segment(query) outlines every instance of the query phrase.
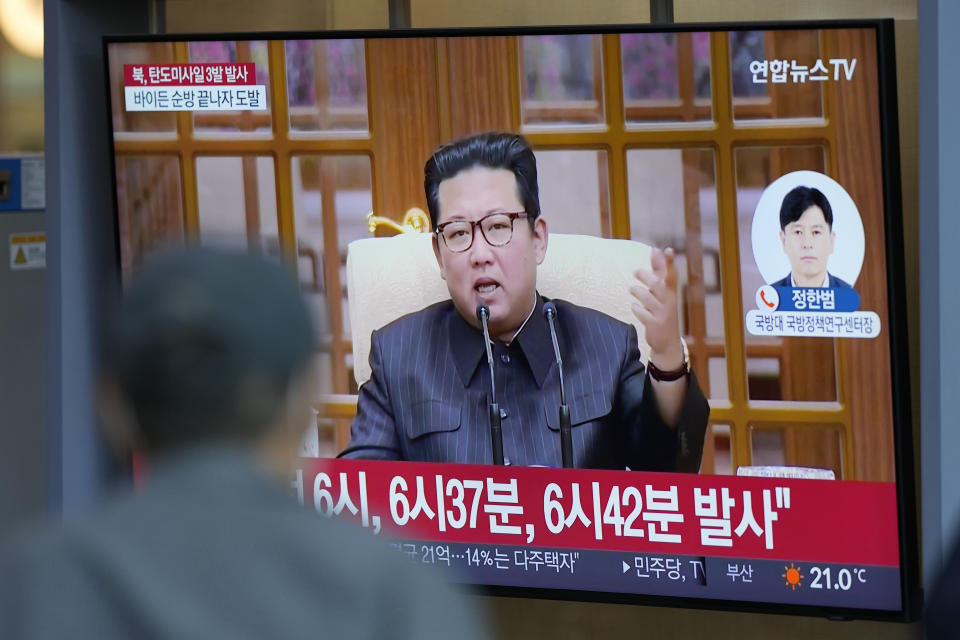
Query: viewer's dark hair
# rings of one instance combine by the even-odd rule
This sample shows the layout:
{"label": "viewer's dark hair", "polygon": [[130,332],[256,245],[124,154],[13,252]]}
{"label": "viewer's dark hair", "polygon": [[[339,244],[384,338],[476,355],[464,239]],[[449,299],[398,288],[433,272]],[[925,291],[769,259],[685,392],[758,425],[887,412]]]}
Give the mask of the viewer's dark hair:
{"label": "viewer's dark hair", "polygon": [[816,188],[804,186],[797,186],[789,192],[783,199],[780,211],[780,226],[782,231],[789,224],[797,221],[810,206],[816,206],[821,209],[828,227],[832,229],[833,217],[831,206],[825,195]]}
{"label": "viewer's dark hair", "polygon": [[295,280],[280,263],[246,253],[196,248],[168,254],[148,263],[124,295],[107,328],[103,354],[104,372],[118,384],[121,392],[133,411],[138,432],[147,451],[158,451],[210,440],[251,441],[264,434],[283,410],[290,382],[307,367],[315,346],[314,327]]}
{"label": "viewer's dark hair", "polygon": [[509,169],[516,178],[519,199],[523,204],[531,228],[540,213],[540,209],[536,162],[533,151],[528,141],[522,135],[509,133],[483,133],[459,139],[444,145],[437,149],[425,165],[424,187],[432,227],[436,227],[440,215],[438,198],[439,186],[442,181],[453,177],[462,171],[478,166],[496,169]]}

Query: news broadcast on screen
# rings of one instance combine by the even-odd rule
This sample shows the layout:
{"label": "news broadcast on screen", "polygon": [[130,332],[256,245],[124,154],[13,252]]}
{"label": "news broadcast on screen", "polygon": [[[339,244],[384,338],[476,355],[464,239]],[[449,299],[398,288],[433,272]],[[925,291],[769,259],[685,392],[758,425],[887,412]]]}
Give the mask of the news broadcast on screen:
{"label": "news broadcast on screen", "polygon": [[432,565],[452,579],[496,594],[897,620],[914,618],[919,600],[892,20],[780,23],[140,36],[105,38],[114,170],[117,261],[125,284],[151,256],[172,245],[198,244],[241,248],[283,261],[299,279],[320,337],[312,362],[320,381],[290,491],[306,508],[355,522],[414,563]]}

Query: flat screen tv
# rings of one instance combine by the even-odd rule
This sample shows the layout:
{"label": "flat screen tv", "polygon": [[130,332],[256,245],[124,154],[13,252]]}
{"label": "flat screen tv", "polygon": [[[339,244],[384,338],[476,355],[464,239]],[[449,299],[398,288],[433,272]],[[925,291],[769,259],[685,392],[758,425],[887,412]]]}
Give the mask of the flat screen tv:
{"label": "flat screen tv", "polygon": [[[437,566],[454,579],[504,594],[897,620],[916,617],[919,591],[911,435],[892,20],[747,24],[128,36],[106,38],[118,269],[127,281],[149,255],[168,244],[235,242],[289,263],[315,313],[321,337],[314,360],[323,382],[316,391],[317,424],[310,426],[291,491],[309,508],[357,521],[415,562]],[[418,246],[429,264],[457,238],[430,234],[431,222],[401,224],[411,207],[426,211],[423,164],[441,144],[489,130],[522,134],[536,153],[540,209],[551,234],[569,234],[557,262],[572,261],[594,236],[674,249],[678,323],[694,378],[710,406],[698,424],[666,425],[692,440],[685,465],[630,463],[585,454],[586,447],[619,447],[594,427],[631,430],[616,413],[624,392],[573,390],[587,365],[572,358],[573,341],[596,336],[561,334],[575,467],[562,469],[558,400],[539,414],[523,409],[556,394],[559,381],[545,332],[541,387],[503,382],[507,358],[495,361],[505,466],[494,465],[493,439],[470,456],[448,453],[466,439],[468,412],[496,423],[482,389],[431,400],[436,384],[389,381],[394,425],[382,460],[335,458],[349,448],[357,402],[376,401],[366,380],[381,363],[354,355],[373,351],[352,305],[346,256],[351,242],[403,232],[427,232]],[[468,333],[435,334],[412,355],[437,364],[467,334],[480,363],[472,375],[489,376],[476,323],[448,302],[439,303]],[[370,265],[374,276],[406,266],[406,259],[383,255]],[[409,287],[446,290],[438,274]],[[538,369],[527,351],[515,366]],[[533,455],[520,455],[514,448],[533,442]]]}

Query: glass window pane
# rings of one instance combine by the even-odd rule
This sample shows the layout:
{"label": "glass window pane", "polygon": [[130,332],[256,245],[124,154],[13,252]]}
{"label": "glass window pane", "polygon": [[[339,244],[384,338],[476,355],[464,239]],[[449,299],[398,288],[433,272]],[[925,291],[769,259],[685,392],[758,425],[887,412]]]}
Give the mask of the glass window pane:
{"label": "glass window pane", "polygon": [[[294,217],[300,279],[304,292],[318,323],[318,329],[323,335],[330,332],[330,306],[327,294],[333,284],[329,278],[336,278],[343,297],[340,306],[344,336],[350,336],[346,283],[343,270],[346,258],[346,248],[350,241],[370,236],[365,220],[366,214],[372,210],[372,185],[370,159],[367,155],[303,155],[292,158]],[[336,268],[331,274],[325,260],[330,244],[337,253]],[[325,229],[335,229],[335,238],[325,238]]]}
{"label": "glass window pane", "polygon": [[783,394],[781,386],[780,358],[747,357],[746,367],[749,397],[754,400],[783,400]]}
{"label": "glass window pane", "polygon": [[[314,399],[319,400],[322,396],[332,394],[333,390],[331,375],[330,356],[329,351],[316,351],[312,357],[311,365],[316,375],[317,386],[314,391]],[[318,415],[317,422],[319,449],[319,457],[334,457],[338,451],[335,440],[335,420]]]}
{"label": "glass window pane", "polygon": [[[730,34],[731,85],[733,97],[733,112],[735,120],[761,119],[822,118],[822,85],[824,76],[833,77],[833,68],[821,50],[819,32],[815,30],[784,30],[780,31],[735,31]],[[821,74],[817,66],[819,60],[828,70],[828,74]]]}
{"label": "glass window pane", "polygon": [[625,34],[621,36],[624,102],[627,123],[712,120],[711,68],[710,63],[710,34],[705,32],[690,33],[645,33]]}
{"label": "glass window pane", "polygon": [[178,158],[169,156],[118,156],[116,164],[118,219],[122,275],[124,283],[128,282],[146,258],[153,252],[173,244],[181,244],[184,236],[180,165]]}
{"label": "glass window pane", "polygon": [[[731,66],[731,81],[732,93],[735,100],[746,98],[768,98],[767,87],[769,83],[761,83],[758,75],[758,81],[754,82],[753,75],[750,69],[750,62],[767,60],[766,34],[762,31],[734,31],[729,34],[729,39]],[[743,105],[747,102],[742,100],[739,104]]]}
{"label": "glass window pane", "polygon": [[624,92],[626,100],[656,100],[677,99],[679,95],[677,72],[677,33],[637,33],[621,35],[621,50],[624,80]]}
{"label": "glass window pane", "polygon": [[522,121],[524,125],[552,124],[591,124],[604,122],[601,38],[597,35],[551,35],[523,36],[519,38],[521,69]]}
{"label": "glass window pane", "polygon": [[709,398],[717,400],[729,401],[729,392],[727,376],[727,367],[726,358],[708,358],[708,368]]}
{"label": "glass window pane", "polygon": [[317,421],[319,448],[319,458],[334,458],[339,452],[342,447],[338,447],[336,443],[336,421],[332,419],[318,416]]}
{"label": "glass window pane", "polygon": [[128,64],[167,64],[175,61],[172,43],[111,43],[109,47],[111,98],[111,110],[114,133],[127,132],[165,132],[173,134],[176,130],[175,114],[171,112],[127,112],[124,103],[124,82],[123,65]]}
{"label": "glass window pane", "polygon": [[838,426],[813,428],[809,425],[797,425],[788,430],[788,437],[793,439],[793,445],[796,452],[793,463],[799,466],[803,466],[829,469],[833,470],[837,479],[843,479],[843,470],[842,457],[843,445],[842,428]]}
{"label": "glass window pane", "polygon": [[540,192],[541,211],[548,223],[551,232],[583,234],[610,237],[607,155],[605,151],[585,150],[537,150],[536,154]]}
{"label": "glass window pane", "polygon": [[720,260],[719,249],[708,246],[703,246],[703,268],[704,300],[707,337],[721,340],[724,335],[724,321],[722,295],[720,283]]}
{"label": "glass window pane", "polygon": [[832,424],[787,423],[783,424],[759,424],[750,426],[752,465],[781,465],[817,468],[832,470],[838,480],[843,478],[843,430],[841,426]]}
{"label": "glass window pane", "polygon": [[[685,334],[691,337],[691,348],[695,351],[709,340],[723,340],[723,306],[719,272],[719,234],[714,152],[708,149],[632,149],[627,152],[628,191],[631,238],[659,248],[673,247],[677,255],[682,328]],[[698,375],[707,375],[706,371],[698,371]],[[683,204],[678,212],[678,203]]]}
{"label": "glass window pane", "polygon": [[[760,273],[753,253],[752,236],[753,217],[763,189],[780,176],[798,170],[825,171],[825,150],[819,146],[793,146],[789,147],[749,147],[736,149],[734,157],[737,185],[738,222],[743,313],[756,308],[757,290],[766,283]],[[750,399],[755,400],[781,399],[787,401],[833,401],[837,400],[834,342],[828,338],[776,338],[752,336],[744,329],[747,360],[774,354],[779,360],[779,398],[772,398],[774,385],[769,377],[749,380]],[[773,237],[769,242],[780,247],[780,237]]]}
{"label": "glass window pane", "polygon": [[266,90],[266,110],[208,111],[192,113],[194,130],[200,135],[208,135],[217,133],[260,132],[271,132],[271,92],[267,43],[263,41],[193,41],[188,44],[189,61],[201,63],[223,63],[254,62],[256,79],[249,84],[264,85]]}
{"label": "glass window pane", "polygon": [[[726,424],[714,424],[709,427],[707,435],[707,445],[705,449],[705,456],[701,470],[702,473],[711,473],[715,475],[733,475],[732,450],[732,436],[730,426]],[[708,458],[706,452],[712,452]]]}
{"label": "glass window pane", "polygon": [[782,431],[751,428],[750,432],[751,456],[751,463],[755,466],[765,466],[769,465],[782,466],[786,464],[786,460],[784,440],[784,435]]}
{"label": "glass window pane", "polygon": [[364,40],[297,40],[285,42],[288,105],[291,131],[349,131],[364,132],[368,130],[366,71],[364,56]]}
{"label": "glass window pane", "polygon": [[246,245],[253,249],[262,250],[269,255],[280,256],[280,250],[278,234],[274,167],[272,158],[252,156],[201,156],[196,159],[199,233],[201,241],[206,244]]}

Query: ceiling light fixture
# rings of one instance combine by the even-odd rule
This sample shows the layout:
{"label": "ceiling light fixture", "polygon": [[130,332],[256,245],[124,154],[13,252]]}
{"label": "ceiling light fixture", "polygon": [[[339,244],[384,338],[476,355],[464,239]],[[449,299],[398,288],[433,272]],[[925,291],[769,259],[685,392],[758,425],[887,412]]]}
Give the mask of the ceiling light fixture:
{"label": "ceiling light fixture", "polygon": [[0,0],[0,30],[6,40],[22,53],[28,56],[36,58],[43,58],[44,35],[43,30],[43,0]]}

